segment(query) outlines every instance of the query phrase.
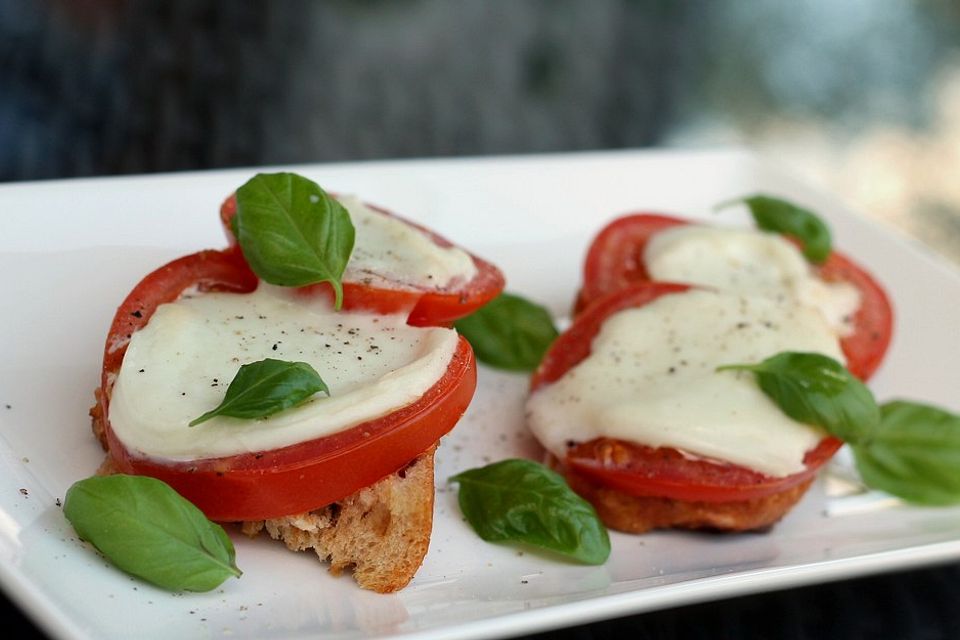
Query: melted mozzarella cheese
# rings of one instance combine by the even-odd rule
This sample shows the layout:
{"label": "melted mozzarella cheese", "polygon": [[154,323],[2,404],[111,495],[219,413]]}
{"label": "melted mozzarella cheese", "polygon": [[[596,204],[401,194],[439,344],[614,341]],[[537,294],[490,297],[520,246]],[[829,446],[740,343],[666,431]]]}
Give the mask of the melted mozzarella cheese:
{"label": "melted mozzarella cheese", "polygon": [[816,310],[771,298],[705,290],[692,290],[683,293],[666,295],[643,307],[624,310],[609,317],[592,343],[591,355],[555,382],[532,393],[527,405],[528,424],[541,443],[558,458],[564,459],[568,445],[606,436],[656,447],[672,447],[700,457],[728,461],[778,478],[804,470],[803,456],[825,436],[822,430],[790,420],[758,387],[752,374],[730,371],[716,372],[720,365],[755,362],[783,351],[813,351],[844,361],[835,334]]}
{"label": "melted mozzarella cheese", "polygon": [[818,309],[830,325],[842,336],[852,331],[850,320],[859,305],[859,292],[849,283],[828,283],[814,276],[809,265],[797,247],[778,234],[759,232],[754,230],[692,225],[684,225],[665,230],[653,236],[644,251],[644,264],[653,279],[712,287],[723,290],[790,300]]}
{"label": "melted mozzarella cheese", "polygon": [[[334,312],[325,300],[297,298],[295,292],[263,284],[252,294],[210,293],[187,297],[159,307],[145,328],[133,334],[112,393],[108,416],[114,432],[129,450],[151,457],[172,460],[200,459],[273,449],[324,436],[382,416],[414,402],[443,376],[457,347],[457,332],[443,328],[417,328],[406,325],[405,315],[380,315]],[[190,428],[188,422],[218,405],[240,366],[266,358],[309,362],[330,388],[330,397],[318,393],[302,405],[257,421],[220,417]]]}
{"label": "melted mozzarella cheese", "polygon": [[344,196],[337,199],[348,211],[356,232],[354,249],[344,275],[345,280],[396,289],[398,285],[414,288],[443,289],[469,282],[477,273],[476,265],[468,253],[456,247],[442,247],[423,232],[396,218],[374,210],[354,196]]}

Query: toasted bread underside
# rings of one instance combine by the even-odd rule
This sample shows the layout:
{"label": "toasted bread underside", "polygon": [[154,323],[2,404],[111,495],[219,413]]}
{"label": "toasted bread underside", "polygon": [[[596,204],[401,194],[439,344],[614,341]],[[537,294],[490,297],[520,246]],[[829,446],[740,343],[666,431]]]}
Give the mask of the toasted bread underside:
{"label": "toasted bread underside", "polygon": [[321,559],[330,563],[330,572],[336,575],[352,567],[354,578],[361,587],[382,593],[393,592],[407,585],[421,564],[428,549],[432,527],[434,495],[434,446],[413,460],[404,468],[342,500],[317,510],[302,514],[260,521],[243,522],[242,531],[252,537],[265,530],[273,539],[282,540],[289,549],[297,551],[313,549]]}
{"label": "toasted bread underside", "polygon": [[800,499],[812,483],[812,479],[778,493],[755,499],[727,502],[686,501],[660,497],[637,496],[604,486],[573,471],[550,456],[548,460],[549,465],[564,476],[572,489],[593,505],[602,521],[610,528],[630,533],[642,533],[653,529],[674,528],[737,532],[766,529],[780,521]]}
{"label": "toasted bread underside", "polygon": [[[383,593],[393,592],[407,585],[421,564],[428,548],[432,529],[434,498],[434,445],[401,469],[337,502],[313,511],[279,518],[241,523],[242,532],[254,538],[263,530],[274,539],[284,542],[289,549],[297,551],[313,549],[321,559],[330,563],[330,572],[336,575],[353,568],[353,575],[360,587]],[[98,403],[91,411],[93,431],[105,449],[106,445]],[[109,454],[97,473],[103,475],[116,472]]]}

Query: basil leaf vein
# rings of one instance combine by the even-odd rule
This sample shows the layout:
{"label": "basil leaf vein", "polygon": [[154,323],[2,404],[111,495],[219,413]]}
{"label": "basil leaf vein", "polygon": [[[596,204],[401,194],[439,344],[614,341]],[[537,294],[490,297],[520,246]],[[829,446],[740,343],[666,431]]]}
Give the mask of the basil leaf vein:
{"label": "basil leaf vein", "polygon": [[235,219],[235,232],[245,258],[258,277],[272,284],[294,287],[329,281],[335,291],[335,309],[341,308],[343,295],[342,278],[355,242],[355,230],[346,209],[312,181],[293,173],[256,174],[236,191],[237,213]]}
{"label": "basil leaf vein", "polygon": [[760,363],[727,365],[719,367],[717,371],[738,370],[753,372],[760,388],[785,414],[799,422],[819,426],[838,438],[851,443],[862,441],[871,433],[880,419],[880,411],[870,390],[841,364],[832,358],[818,353],[782,352],[764,360]]}
{"label": "basil leaf vein", "polygon": [[248,419],[262,418],[299,404],[319,391],[329,394],[328,387],[313,367],[306,362],[291,362],[269,358],[241,366],[228,388],[220,405],[190,422],[191,427],[220,415]]}
{"label": "basil leaf vein", "polygon": [[826,224],[813,212],[781,199],[761,194],[745,197],[718,205],[717,209],[742,203],[749,208],[756,224],[761,229],[792,236],[802,243],[804,256],[813,263],[823,263],[831,253],[831,233]]}
{"label": "basil leaf vein", "polygon": [[718,370],[740,370],[753,372],[762,391],[776,403],[785,414],[798,421],[819,426],[850,444],[860,476],[867,486],[899,497],[908,502],[925,505],[946,505],[960,503],[960,417],[937,407],[906,401],[894,401],[878,407],[870,391],[839,363],[822,354],[784,352],[756,364],[722,366]]}
{"label": "basil leaf vein", "polygon": [[532,371],[538,366],[547,350],[558,334],[549,313],[545,308],[514,294],[503,293],[472,314],[455,322],[454,326],[471,344],[479,360],[497,368],[516,371]]}
{"label": "basil leaf vein", "polygon": [[112,475],[91,477],[74,483],[67,492],[63,507],[64,514],[81,538],[91,543],[119,569],[169,590],[210,591],[232,576],[239,577],[242,572],[236,567],[234,546],[222,527],[208,520],[200,510],[160,480],[144,476]]}
{"label": "basil leaf vein", "polygon": [[603,564],[611,553],[607,531],[591,505],[571,490],[560,475],[535,462],[519,459],[509,459],[486,466],[465,471],[449,479],[460,484],[458,499],[463,514],[480,537],[487,541],[518,541],[566,555],[586,564]]}
{"label": "basil leaf vein", "polygon": [[960,416],[929,405],[904,401],[894,401],[882,405],[880,423],[869,438],[852,446],[855,462],[861,477],[868,486],[888,492],[910,502],[927,505],[944,505],[960,503]]}

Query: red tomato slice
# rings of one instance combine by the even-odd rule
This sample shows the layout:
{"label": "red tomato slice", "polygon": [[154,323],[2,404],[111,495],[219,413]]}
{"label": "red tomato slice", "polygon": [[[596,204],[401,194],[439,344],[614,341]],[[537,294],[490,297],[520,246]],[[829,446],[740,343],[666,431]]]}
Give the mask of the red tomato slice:
{"label": "red tomato slice", "polygon": [[[446,325],[473,312],[497,296],[504,289],[505,281],[503,275],[495,266],[470,253],[478,273],[468,282],[448,290],[400,285],[396,288],[382,288],[360,282],[343,281],[344,294],[343,305],[344,310],[364,310],[382,313],[395,313],[409,310],[408,324],[415,326],[433,326]],[[220,217],[230,245],[235,247],[237,243],[232,230],[232,220],[236,213],[237,207],[235,195],[230,195],[221,206]],[[453,247],[453,243],[428,229],[376,206],[366,205],[377,211],[395,218],[417,229],[441,247]],[[333,291],[329,284],[323,283],[304,288],[313,296],[320,292],[333,299]]]}
{"label": "red tomato slice", "polygon": [[238,250],[230,249],[224,251],[203,251],[177,259],[157,269],[142,279],[118,308],[109,331],[104,354],[102,388],[107,391],[107,374],[118,372],[131,335],[145,325],[159,305],[175,300],[184,290],[195,286],[201,291],[217,291],[250,292],[256,289],[258,281]]}
{"label": "red tomato slice", "polygon": [[145,277],[120,305],[107,339],[99,400],[99,409],[109,453],[118,471],[156,477],[166,482],[201,509],[211,519],[219,521],[256,520],[299,513],[328,505],[404,467],[454,426],[470,402],[476,385],[476,366],[470,345],[462,337],[445,375],[417,401],[401,409],[335,434],[274,450],[186,462],[163,462],[138,456],[127,450],[112,431],[108,420],[111,391],[132,333],[145,325],[159,305],[176,299],[185,290],[195,286],[202,290],[253,291],[259,282],[235,248],[223,252],[205,251],[175,260]]}
{"label": "red tomato slice", "polygon": [[846,282],[854,286],[860,294],[860,305],[852,320],[853,332],[840,340],[841,348],[847,359],[847,368],[855,376],[863,380],[868,380],[880,365],[892,340],[894,316],[892,306],[885,291],[869,273],[842,254],[834,251],[817,270],[819,276],[828,282]]}
{"label": "red tomato slice", "polygon": [[[576,303],[575,312],[580,312],[595,300],[632,284],[651,280],[643,261],[643,254],[647,243],[654,234],[671,227],[693,223],[684,219],[656,214],[641,213],[623,216],[608,224],[597,236],[588,250],[584,268],[584,283]],[[850,283],[859,290],[861,303],[852,320],[853,332],[840,341],[850,372],[862,380],[868,379],[881,363],[892,337],[893,325],[893,313],[892,306],[884,290],[868,272],[851,260],[838,252],[832,252],[825,262],[815,268],[819,276],[828,281]]]}
{"label": "red tomato slice", "polygon": [[688,224],[685,220],[671,216],[649,213],[636,213],[615,219],[600,231],[589,247],[584,266],[584,282],[574,309],[577,313],[594,300],[638,282],[650,280],[643,258],[644,250],[649,239],[658,232],[676,226]]}
{"label": "red tomato slice", "polygon": [[[807,467],[803,472],[782,478],[771,477],[746,468],[728,463],[691,458],[672,448],[654,448],[606,438],[601,438],[578,444],[570,449],[564,462],[578,472],[606,486],[637,496],[653,496],[684,500],[716,502],[748,500],[783,491],[811,477],[836,451],[843,443],[839,440],[828,436],[806,455],[804,461]],[[641,307],[664,295],[681,293],[690,289],[689,285],[650,281],[645,281],[623,288],[594,301],[575,319],[573,325],[555,340],[532,378],[531,391],[556,381],[590,354],[591,344],[607,318],[623,309]]]}
{"label": "red tomato slice", "polygon": [[804,458],[805,470],[790,476],[775,478],[732,464],[691,458],[672,448],[653,448],[617,440],[602,438],[579,444],[568,451],[566,463],[578,473],[603,485],[636,496],[661,497],[684,501],[723,502],[757,499],[786,490],[809,479],[842,445],[842,441],[830,437],[822,439],[817,447],[807,452]]}
{"label": "red tomato slice", "polygon": [[546,353],[531,379],[531,391],[555,381],[589,355],[593,339],[597,334],[606,318],[619,311],[629,308],[640,307],[664,295],[683,292],[691,288],[690,285],[648,281],[617,290],[612,293],[597,300],[576,317],[573,324],[556,339]]}

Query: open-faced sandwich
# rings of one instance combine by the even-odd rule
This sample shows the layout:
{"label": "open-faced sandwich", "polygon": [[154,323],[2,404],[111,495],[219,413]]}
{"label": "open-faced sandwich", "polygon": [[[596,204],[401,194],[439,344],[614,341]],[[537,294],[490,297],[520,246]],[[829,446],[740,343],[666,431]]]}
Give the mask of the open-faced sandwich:
{"label": "open-faced sandwich", "polygon": [[[767,230],[765,214],[773,208],[780,232],[698,224],[657,214],[633,214],[614,220],[598,234],[588,252],[573,325],[553,343],[534,376],[527,411],[528,424],[549,453],[551,463],[579,494],[590,500],[607,526],[632,533],[667,527],[740,531],[766,528],[780,520],[809,488],[816,472],[841,446],[842,440],[806,419],[802,410],[790,416],[753,374],[761,365],[785,375],[767,382],[791,393],[790,384],[814,386],[834,376],[832,360],[863,381],[879,366],[891,338],[893,313],[885,292],[865,270],[831,248],[828,230],[809,212],[759,197],[749,201],[759,224]],[[790,376],[804,367],[819,367],[812,378]],[[801,394],[798,404],[820,401]]]}
{"label": "open-faced sandwich", "polygon": [[265,531],[294,550],[313,548],[335,573],[351,567],[360,586],[383,593],[408,584],[426,553],[432,525],[434,488],[433,457],[438,440],[454,426],[471,400],[477,379],[472,349],[448,324],[498,295],[504,280],[498,269],[425,229],[351,197],[332,197],[308,180],[292,174],[257,175],[226,201],[220,212],[230,240],[228,249],[204,251],[175,260],[141,279],[119,307],[107,337],[101,381],[92,415],[94,431],[108,453],[101,472],[149,476],[164,481],[215,522],[240,522],[245,533]]}

